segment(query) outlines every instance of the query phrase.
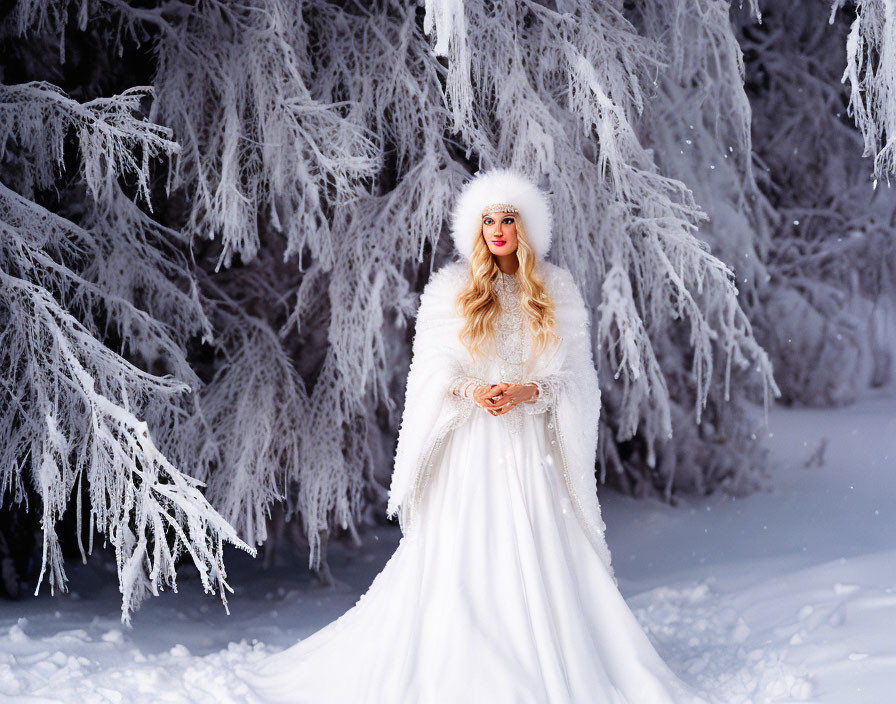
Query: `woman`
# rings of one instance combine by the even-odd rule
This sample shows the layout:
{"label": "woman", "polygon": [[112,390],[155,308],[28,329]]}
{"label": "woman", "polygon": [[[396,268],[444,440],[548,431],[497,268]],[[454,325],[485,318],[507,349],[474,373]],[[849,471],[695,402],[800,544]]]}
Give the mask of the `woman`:
{"label": "woman", "polygon": [[703,701],[688,690],[662,661],[618,591],[604,534],[594,472],[600,395],[592,354],[588,311],[570,273],[544,259],[551,243],[551,218],[547,197],[529,181],[506,169],[477,174],[463,189],[453,213],[453,242],[466,261],[451,262],[433,275],[421,297],[387,512],[398,516],[403,535],[398,548],[355,606],[334,622],[288,649],[270,657],[247,677],[262,701],[355,704],[540,703],[658,704]]}

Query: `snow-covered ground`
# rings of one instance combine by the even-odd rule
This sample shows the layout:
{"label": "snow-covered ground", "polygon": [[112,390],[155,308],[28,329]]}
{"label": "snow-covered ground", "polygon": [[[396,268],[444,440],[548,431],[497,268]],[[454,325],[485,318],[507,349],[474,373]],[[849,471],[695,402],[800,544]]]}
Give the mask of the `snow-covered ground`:
{"label": "snow-covered ground", "polygon": [[[765,441],[772,455],[772,490],[737,499],[720,496],[686,500],[676,507],[631,499],[605,490],[601,497],[620,589],[662,655],[681,676],[725,702],[823,702],[827,704],[887,704],[896,698],[896,398],[889,394],[842,409],[825,411],[773,409]],[[178,592],[148,600],[133,618],[133,630],[121,627],[116,576],[97,561],[68,567],[72,593],[51,598],[45,584],[39,596],[0,604],[0,702],[241,702],[241,685],[231,668],[284,648],[319,628],[352,606],[397,546],[399,529],[389,526],[366,532],[364,552],[331,545],[331,564],[340,588],[331,591],[313,587],[301,554],[290,564],[263,570],[259,562],[236,550],[229,552],[230,616],[226,616],[216,596],[204,595],[197,579],[184,572]]]}

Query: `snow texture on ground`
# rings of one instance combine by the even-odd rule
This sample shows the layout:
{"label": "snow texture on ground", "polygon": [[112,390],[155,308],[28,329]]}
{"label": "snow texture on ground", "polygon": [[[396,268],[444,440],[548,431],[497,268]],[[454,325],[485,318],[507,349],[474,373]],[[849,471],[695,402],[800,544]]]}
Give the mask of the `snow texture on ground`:
{"label": "snow texture on ground", "polygon": [[[660,652],[678,674],[725,703],[816,702],[827,704],[887,704],[896,698],[896,398],[890,393],[838,410],[773,409],[764,438],[772,457],[771,489],[743,498],[716,496],[684,499],[675,507],[603,491],[601,498],[620,589]],[[7,702],[241,702],[245,691],[232,669],[284,648],[336,618],[355,603],[395,549],[400,535],[397,526],[383,526],[364,533],[365,550],[332,544],[331,564],[339,585],[333,590],[314,585],[302,554],[268,569],[242,552],[230,550],[228,577],[236,593],[229,596],[230,617],[214,595],[204,595],[195,574],[182,574],[178,592],[149,599],[133,618],[133,629],[122,627],[115,569],[97,559],[69,567],[71,593],[51,597],[45,584],[39,596],[0,603],[0,700]]]}

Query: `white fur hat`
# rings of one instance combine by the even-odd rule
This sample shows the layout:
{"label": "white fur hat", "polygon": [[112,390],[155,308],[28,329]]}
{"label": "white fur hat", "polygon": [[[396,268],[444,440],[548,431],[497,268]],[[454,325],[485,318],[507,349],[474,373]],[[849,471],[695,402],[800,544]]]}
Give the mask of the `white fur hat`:
{"label": "white fur hat", "polygon": [[519,212],[530,244],[539,258],[544,258],[549,251],[552,237],[550,204],[548,196],[526,177],[511,169],[502,168],[479,172],[464,185],[455,203],[452,214],[452,235],[457,251],[469,261],[481,222],[483,208],[497,204],[509,204],[515,206]]}

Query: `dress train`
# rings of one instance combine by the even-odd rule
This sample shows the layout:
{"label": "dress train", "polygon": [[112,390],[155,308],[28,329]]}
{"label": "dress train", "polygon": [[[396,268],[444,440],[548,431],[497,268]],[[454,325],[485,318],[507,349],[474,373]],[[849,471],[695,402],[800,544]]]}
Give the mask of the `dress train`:
{"label": "dress train", "polygon": [[261,702],[290,702],[294,704],[677,704],[706,704],[669,669],[632,613],[573,512],[544,414],[521,414],[521,433],[507,434],[506,416],[494,417],[480,410],[447,438],[435,459],[435,470],[421,504],[418,525],[402,541],[365,594],[340,618],[289,648],[264,660],[253,671],[240,673]]}

